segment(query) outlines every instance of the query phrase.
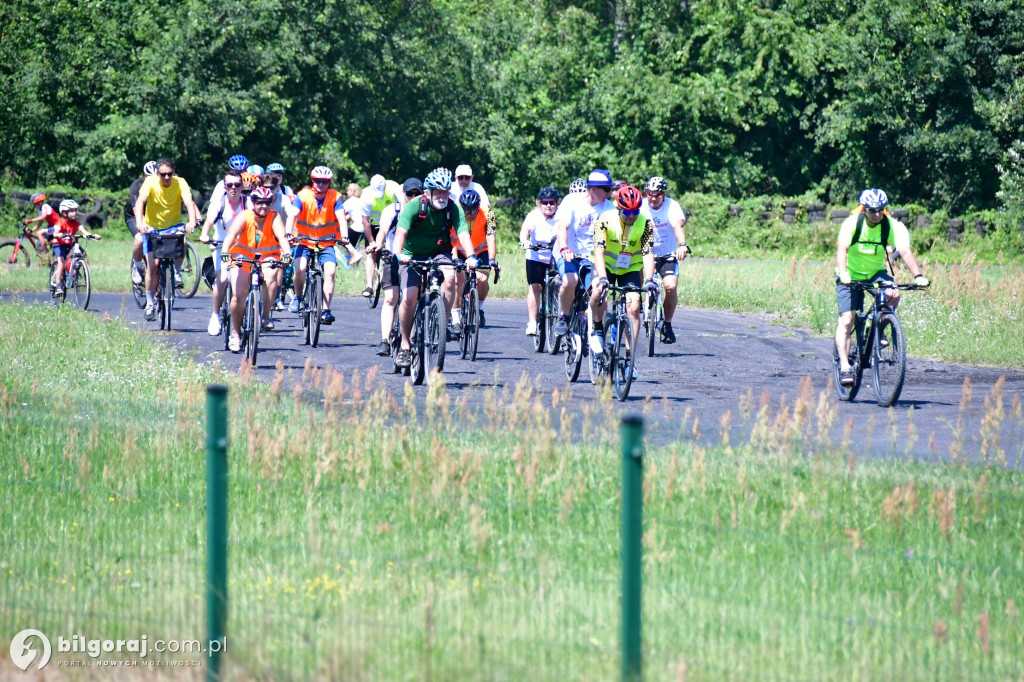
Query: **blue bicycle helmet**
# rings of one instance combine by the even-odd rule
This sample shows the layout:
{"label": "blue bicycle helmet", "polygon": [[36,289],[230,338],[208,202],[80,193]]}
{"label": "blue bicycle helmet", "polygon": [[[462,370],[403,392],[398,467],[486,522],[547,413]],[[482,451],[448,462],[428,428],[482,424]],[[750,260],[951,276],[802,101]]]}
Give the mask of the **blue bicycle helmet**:
{"label": "blue bicycle helmet", "polygon": [[266,168],[267,173],[281,173],[285,172],[285,168],[279,163],[270,163]]}
{"label": "blue bicycle helmet", "polygon": [[861,194],[859,198],[859,203],[867,209],[876,210],[882,210],[887,206],[888,202],[887,194],[882,189],[866,189]]}
{"label": "blue bicycle helmet", "polygon": [[478,192],[472,189],[467,189],[460,194],[459,201],[464,210],[474,210],[479,209],[481,198]]}
{"label": "blue bicycle helmet", "polygon": [[450,190],[452,182],[452,174],[447,168],[439,167],[430,172],[426,177],[424,183],[424,189],[429,190]]}
{"label": "blue bicycle helmet", "polygon": [[248,167],[248,172],[252,174],[257,176],[261,176],[265,174],[265,170],[263,166],[257,164],[253,164]]}
{"label": "blue bicycle helmet", "polygon": [[241,172],[246,170],[249,165],[248,159],[242,155],[233,155],[228,162],[228,166],[233,170]]}

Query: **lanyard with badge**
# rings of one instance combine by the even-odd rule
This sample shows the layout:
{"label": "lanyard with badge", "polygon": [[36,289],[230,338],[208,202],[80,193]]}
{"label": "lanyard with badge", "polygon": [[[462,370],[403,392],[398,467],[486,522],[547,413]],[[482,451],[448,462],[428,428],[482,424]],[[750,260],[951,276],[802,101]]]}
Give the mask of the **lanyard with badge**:
{"label": "lanyard with badge", "polygon": [[617,256],[616,265],[616,269],[625,269],[630,267],[634,253],[626,251],[629,242],[630,230],[625,229],[620,219],[618,219],[620,231],[620,237],[618,241],[620,242],[620,251]]}

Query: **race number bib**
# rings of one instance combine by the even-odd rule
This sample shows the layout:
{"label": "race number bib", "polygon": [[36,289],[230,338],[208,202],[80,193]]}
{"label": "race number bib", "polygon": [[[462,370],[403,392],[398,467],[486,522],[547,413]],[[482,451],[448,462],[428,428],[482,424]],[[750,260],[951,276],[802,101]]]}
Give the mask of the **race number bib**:
{"label": "race number bib", "polygon": [[616,266],[617,269],[626,269],[630,267],[631,262],[633,254],[628,252],[620,252],[617,257]]}

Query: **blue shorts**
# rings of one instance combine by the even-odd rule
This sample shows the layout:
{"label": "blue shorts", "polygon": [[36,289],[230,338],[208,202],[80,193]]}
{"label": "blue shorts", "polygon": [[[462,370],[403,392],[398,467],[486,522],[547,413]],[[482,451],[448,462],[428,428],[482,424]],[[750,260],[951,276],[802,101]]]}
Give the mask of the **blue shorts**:
{"label": "blue shorts", "polygon": [[[327,248],[320,251],[319,260],[320,266],[330,263],[337,265],[337,260],[334,248]],[[310,247],[301,243],[293,247],[293,259],[297,261],[302,258],[309,258],[312,251]]]}
{"label": "blue shorts", "polygon": [[55,257],[60,258],[65,258],[69,256],[75,244],[67,245],[62,245],[54,244],[53,247],[53,252]]}
{"label": "blue shorts", "polygon": [[[839,313],[842,314],[848,312],[858,312],[863,309],[864,299],[864,291],[839,284],[836,284],[836,291]],[[865,282],[884,282],[893,284],[895,287],[895,282],[885,269],[877,272]]]}
{"label": "blue shorts", "polygon": [[165,229],[151,230],[146,233],[148,237],[143,239],[143,249],[144,257],[149,255],[149,242],[148,235],[164,235],[185,234],[183,222],[178,224]]}
{"label": "blue shorts", "polygon": [[580,279],[584,290],[590,287],[592,279],[593,264],[590,260],[577,258],[571,261],[565,261],[561,258],[556,259],[559,274],[564,281],[567,274],[576,274]]}

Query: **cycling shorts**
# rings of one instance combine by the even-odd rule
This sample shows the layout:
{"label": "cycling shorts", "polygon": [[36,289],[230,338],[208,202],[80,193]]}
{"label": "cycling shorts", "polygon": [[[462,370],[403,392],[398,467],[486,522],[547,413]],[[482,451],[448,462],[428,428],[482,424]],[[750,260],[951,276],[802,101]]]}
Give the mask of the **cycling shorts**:
{"label": "cycling shorts", "polygon": [[669,276],[678,276],[679,268],[678,260],[673,256],[655,257],[655,270],[663,278]]}
{"label": "cycling shorts", "polygon": [[[337,259],[334,248],[328,247],[320,251],[319,260],[320,264],[323,265],[330,263],[337,265]],[[293,258],[297,261],[303,258],[307,259],[311,256],[312,250],[308,245],[299,244],[293,247]]]}
{"label": "cycling shorts", "polygon": [[389,262],[384,264],[383,268],[381,284],[382,288],[386,289],[400,286],[400,271],[399,264],[396,259],[392,258]]}
{"label": "cycling shorts", "polygon": [[548,264],[542,262],[530,260],[525,260],[527,283],[530,285],[543,285],[548,269]]}
{"label": "cycling shorts", "polygon": [[[836,284],[836,293],[839,312],[841,314],[853,311],[858,312],[863,308],[864,300],[864,291],[855,289],[841,284]],[[885,269],[876,272],[870,279],[862,281],[869,282],[885,282],[895,286],[896,283]]]}
{"label": "cycling shorts", "polygon": [[564,281],[567,274],[574,274],[578,276],[583,284],[583,288],[587,289],[591,286],[593,266],[590,260],[577,258],[571,261],[565,261],[560,257],[556,260],[559,274]]}
{"label": "cycling shorts", "polygon": [[632,285],[638,287],[642,287],[642,272],[638,271],[629,272],[620,274],[608,273],[608,277],[609,283],[616,286],[623,287]]}

